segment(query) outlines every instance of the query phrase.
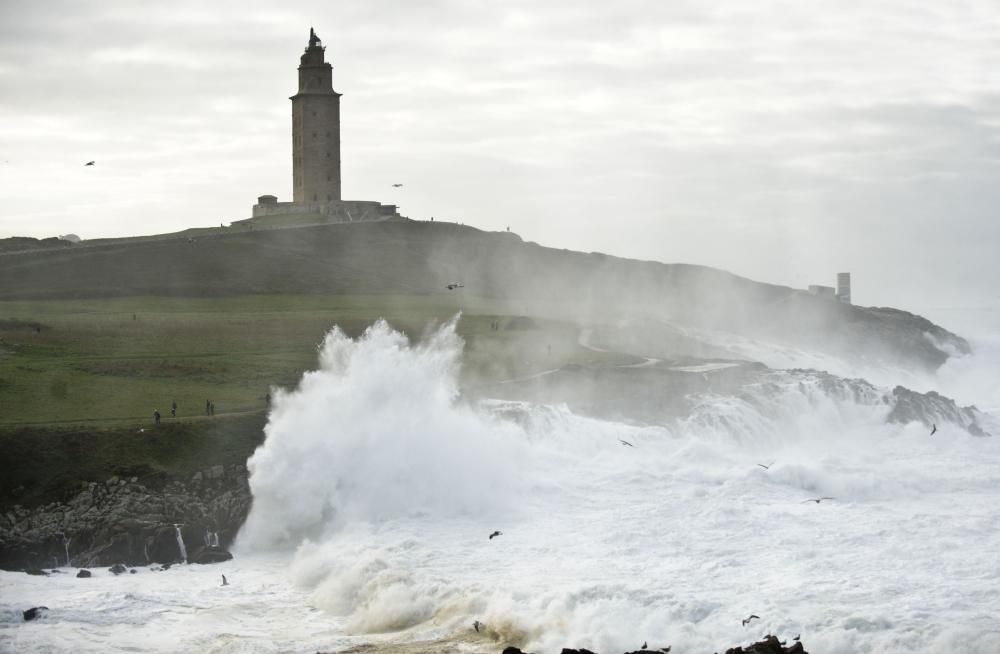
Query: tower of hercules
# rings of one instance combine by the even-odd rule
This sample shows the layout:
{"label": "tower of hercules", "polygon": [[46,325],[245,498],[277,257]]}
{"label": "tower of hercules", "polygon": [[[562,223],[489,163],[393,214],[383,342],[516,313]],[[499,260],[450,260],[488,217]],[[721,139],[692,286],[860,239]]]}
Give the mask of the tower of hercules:
{"label": "tower of hercules", "polygon": [[[341,180],[340,94],[332,89],[332,64],[325,62],[325,47],[311,27],[309,40],[298,67],[298,90],[292,97],[293,202],[279,202],[275,195],[267,194],[258,196],[251,218],[231,223],[251,229],[256,223],[268,228],[297,225],[390,220],[401,219],[396,206],[369,200],[342,200]],[[291,222],[282,222],[283,217],[297,217]]]}
{"label": "tower of hercules", "polygon": [[293,201],[299,203],[324,203],[341,200],[340,123],[339,93],[334,91],[332,85],[332,65],[325,61],[325,49],[314,30],[310,28],[310,37],[308,45],[301,57],[298,69],[298,92],[292,97],[293,177]]}

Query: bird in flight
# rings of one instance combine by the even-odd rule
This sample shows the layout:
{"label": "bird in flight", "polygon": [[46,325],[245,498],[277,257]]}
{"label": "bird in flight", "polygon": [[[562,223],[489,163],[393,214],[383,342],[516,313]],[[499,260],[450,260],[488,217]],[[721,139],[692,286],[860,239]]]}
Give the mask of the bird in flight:
{"label": "bird in flight", "polygon": [[619,438],[618,440],[624,445],[631,447],[633,447],[635,446],[631,443],[625,440]]}
{"label": "bird in flight", "polygon": [[761,464],[755,464],[758,466],[764,469],[764,470],[768,470],[771,466],[773,466],[775,462],[772,461],[771,463],[767,465]]}
{"label": "bird in flight", "polygon": [[393,183],[392,186],[394,188],[398,188],[403,186],[403,184],[401,183]]}
{"label": "bird in flight", "polygon": [[96,162],[93,160],[91,160],[84,164],[84,166],[94,166]]}
{"label": "bird in flight", "polygon": [[458,282],[454,282],[449,284],[445,287],[449,290],[454,290],[458,288],[464,288],[464,285]]}
{"label": "bird in flight", "polygon": [[930,433],[930,435],[934,435],[936,433],[937,429],[936,423],[935,423],[933,424],[932,425],[932,429]]}
{"label": "bird in flight", "polygon": [[753,619],[760,619],[760,617],[754,614],[751,614],[750,616],[745,619],[742,620],[742,624],[743,626],[747,626]]}
{"label": "bird in flight", "polygon": [[489,535],[489,539],[491,540],[495,537],[502,535],[502,531],[497,530],[495,531]]}
{"label": "bird in flight", "polygon": [[793,641],[799,641],[800,639],[800,633],[793,638]]}
{"label": "bird in flight", "polygon": [[814,502],[818,504],[825,500],[834,500],[834,497],[821,497],[819,498],[814,498],[803,500],[802,503]]}

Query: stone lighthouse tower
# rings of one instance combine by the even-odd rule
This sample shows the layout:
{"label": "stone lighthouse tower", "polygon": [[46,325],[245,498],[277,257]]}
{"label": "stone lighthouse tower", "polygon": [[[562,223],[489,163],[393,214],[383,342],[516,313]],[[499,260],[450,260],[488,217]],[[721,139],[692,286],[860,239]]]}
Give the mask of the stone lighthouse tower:
{"label": "stone lighthouse tower", "polygon": [[325,48],[311,27],[308,46],[301,57],[298,69],[298,92],[291,97],[293,122],[293,199],[295,203],[325,204],[341,201],[340,121],[339,102],[340,94],[334,91],[332,85],[332,65],[324,61]]}

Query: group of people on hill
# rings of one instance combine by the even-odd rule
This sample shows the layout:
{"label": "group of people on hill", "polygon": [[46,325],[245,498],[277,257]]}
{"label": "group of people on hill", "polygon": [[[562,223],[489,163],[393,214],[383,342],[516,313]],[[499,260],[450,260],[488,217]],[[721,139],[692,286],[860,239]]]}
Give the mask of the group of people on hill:
{"label": "group of people on hill", "polygon": [[[215,414],[215,404],[209,400],[206,400],[206,406],[205,411],[207,416],[211,416]],[[158,426],[161,422],[161,415],[158,409],[155,409],[153,413],[154,423]],[[172,417],[176,417],[178,405],[175,399],[171,403],[170,413]]]}
{"label": "group of people on hill", "polygon": [[[215,416],[215,404],[210,400],[206,400],[205,407],[205,416]],[[161,415],[158,409],[155,409],[153,413],[154,424],[159,425],[161,422]],[[176,400],[172,401],[170,411],[171,417],[176,417],[178,405]],[[271,404],[271,394],[267,393],[264,398],[267,407],[269,408]]]}
{"label": "group of people on hill", "polygon": [[[159,425],[161,421],[161,415],[158,409],[155,409],[153,413],[154,420],[154,424]],[[171,410],[170,408],[171,417],[176,417],[176,413],[178,405],[175,399],[171,404]]]}

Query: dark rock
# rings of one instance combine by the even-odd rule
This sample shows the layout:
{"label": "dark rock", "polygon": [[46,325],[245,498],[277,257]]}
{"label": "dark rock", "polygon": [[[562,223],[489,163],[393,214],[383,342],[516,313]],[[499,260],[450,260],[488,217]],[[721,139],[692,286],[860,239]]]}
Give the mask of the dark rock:
{"label": "dark rock", "polygon": [[596,654],[589,649],[583,648],[577,649],[563,648],[561,654]]}
{"label": "dark rock", "polygon": [[137,574],[137,570],[133,568],[131,568],[130,570],[129,568],[129,573],[132,574]]}
{"label": "dark rock", "polygon": [[126,568],[123,564],[117,563],[110,567],[109,571],[116,575],[122,574],[126,572]]}
{"label": "dark rock", "polygon": [[929,430],[933,424],[953,423],[962,427],[973,436],[982,437],[990,437],[989,433],[982,429],[979,420],[982,415],[975,406],[962,407],[953,400],[934,391],[920,393],[897,385],[893,390],[895,405],[886,420],[891,423],[907,423],[913,421],[922,422]]}
{"label": "dark rock", "polygon": [[24,621],[30,621],[42,618],[46,615],[49,610],[48,607],[41,606],[39,607],[34,607],[27,610],[23,611],[23,617]]}
{"label": "dark rock", "polygon": [[30,567],[25,569],[26,574],[37,576],[47,576],[50,574],[43,569],[36,567]]}
{"label": "dark rock", "polygon": [[511,646],[507,646],[509,647],[505,647],[501,654],[530,654],[523,652],[519,648]]}
{"label": "dark rock", "polygon": [[92,577],[92,573],[89,570],[85,569],[80,569],[77,574],[77,578],[87,578]]}
{"label": "dark rock", "polygon": [[777,637],[769,635],[763,640],[746,647],[737,647],[726,650],[726,654],[807,654],[800,642],[796,642],[790,647],[783,646]]}
{"label": "dark rock", "polygon": [[217,547],[204,546],[197,548],[190,553],[189,552],[188,563],[205,564],[209,564],[227,561],[233,558],[232,554],[223,548]]}
{"label": "dark rock", "polygon": [[252,502],[244,466],[214,471],[217,476],[208,488],[204,482],[197,488],[161,475],[133,479],[134,475],[78,485],[61,501],[26,509],[17,505],[0,514],[0,569],[19,570],[52,565],[52,560],[64,560],[67,539],[71,539],[73,564],[86,567],[103,567],[118,563],[131,567],[178,562],[181,558],[175,524],[181,525],[182,536],[188,548],[208,542],[206,534],[213,534],[211,542],[219,548],[205,553],[202,562],[217,562],[231,558],[225,551],[241,528]]}

